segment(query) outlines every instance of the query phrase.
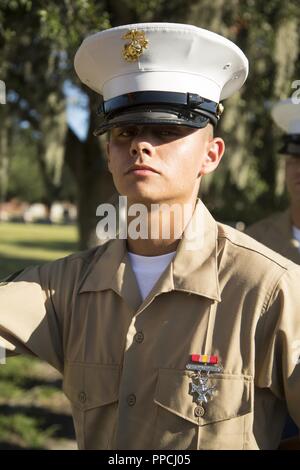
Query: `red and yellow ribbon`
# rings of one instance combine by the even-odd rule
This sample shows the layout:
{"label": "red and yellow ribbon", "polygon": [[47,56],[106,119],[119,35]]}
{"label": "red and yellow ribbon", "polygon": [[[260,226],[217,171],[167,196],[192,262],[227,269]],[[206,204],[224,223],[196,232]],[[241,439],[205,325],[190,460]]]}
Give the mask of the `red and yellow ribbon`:
{"label": "red and yellow ribbon", "polygon": [[191,361],[194,362],[206,364],[218,364],[218,356],[212,355],[213,356],[207,355],[202,355],[192,354],[191,357]]}

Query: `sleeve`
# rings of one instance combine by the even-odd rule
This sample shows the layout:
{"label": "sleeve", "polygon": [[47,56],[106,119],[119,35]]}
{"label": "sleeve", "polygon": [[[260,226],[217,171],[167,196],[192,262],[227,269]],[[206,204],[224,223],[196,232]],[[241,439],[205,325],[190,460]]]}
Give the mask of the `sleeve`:
{"label": "sleeve", "polygon": [[286,402],[289,414],[300,429],[300,267],[294,265],[294,267],[286,271],[281,278],[270,296],[268,303],[260,321],[261,324],[256,337],[256,369],[257,373],[256,380],[258,386],[262,388],[269,388],[277,398]]}
{"label": "sleeve", "polygon": [[12,276],[0,284],[0,346],[6,350],[7,355],[11,355],[23,353],[32,354],[46,361],[62,373],[63,367],[63,343],[62,339],[63,321],[63,305],[61,301],[63,286],[67,289],[65,276],[64,261],[63,259],[37,267],[29,268]]}

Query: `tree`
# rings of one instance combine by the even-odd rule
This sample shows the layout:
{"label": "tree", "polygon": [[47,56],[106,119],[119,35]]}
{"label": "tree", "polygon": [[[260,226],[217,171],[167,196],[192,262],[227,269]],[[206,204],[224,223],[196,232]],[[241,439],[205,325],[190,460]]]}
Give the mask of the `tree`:
{"label": "tree", "polygon": [[[228,221],[240,218],[248,223],[284,204],[283,172],[278,162],[277,152],[280,133],[271,121],[269,113],[270,102],[291,95],[291,82],[300,76],[299,51],[300,11],[296,0],[287,0],[284,4],[279,0],[246,0],[242,2],[238,0],[192,0],[188,1],[146,0],[142,2],[135,0],[57,0],[49,2],[42,0],[6,0],[0,4],[0,21],[3,26],[0,32],[0,78],[7,82],[9,101],[3,121],[8,137],[19,131],[21,122],[28,122],[36,147],[36,156],[49,200],[59,197],[62,192],[64,164],[68,165],[76,181],[79,216],[80,248],[95,242],[96,206],[109,198],[113,190],[112,180],[106,165],[103,140],[93,137],[93,131],[97,124],[96,110],[99,97],[80,83],[73,70],[73,57],[83,38],[92,32],[121,24],[145,21],[166,21],[185,22],[209,29],[225,36],[237,43],[250,59],[250,73],[247,82],[242,91],[225,102],[225,111],[218,131],[227,141],[227,153],[220,170],[211,177],[204,180],[202,195],[217,217]],[[88,96],[89,129],[85,140],[81,141],[66,124],[65,110],[66,102],[64,87],[67,80],[81,89]]]}
{"label": "tree", "polygon": [[144,21],[158,21],[169,20],[172,15],[177,18],[187,10],[182,2],[177,0],[172,3],[172,9],[168,1],[162,0],[147,0],[143,2],[133,0],[107,1],[99,2],[78,0],[72,2],[65,0],[58,3],[55,2],[42,11],[43,22],[44,27],[43,32],[44,36],[48,38],[54,50],[59,49],[64,50],[65,56],[65,74],[88,95],[89,111],[89,126],[87,136],[84,142],[81,142],[71,129],[67,131],[65,151],[65,159],[76,178],[78,191],[78,198],[80,247],[84,248],[95,243],[96,211],[97,206],[111,197],[114,191],[111,175],[107,168],[103,140],[94,138],[93,132],[97,125],[96,110],[100,97],[80,83],[73,71],[73,61],[75,53],[82,39],[91,32],[120,24]]}
{"label": "tree", "polygon": [[[61,77],[57,73],[61,60],[61,55],[58,51],[52,52],[48,39],[41,37],[41,19],[39,11],[43,2],[37,1],[33,3],[29,0],[9,0],[2,3],[0,13],[3,26],[0,33],[1,78],[5,80],[7,89],[7,102],[5,109],[4,127],[11,130],[12,140],[22,133],[22,128],[26,125],[30,128],[41,176],[46,189],[46,201],[50,205],[59,195],[61,187],[60,183],[63,164],[63,152],[66,122],[64,118],[65,108],[65,100],[62,92]],[[15,126],[9,125],[12,120]]]}
{"label": "tree", "polygon": [[299,75],[300,12],[298,2],[290,0],[283,3],[279,0],[271,0],[267,2],[260,0],[231,1],[219,0],[213,2],[203,0],[192,7],[189,18],[197,25],[214,31],[232,40],[239,45],[249,59],[250,73],[246,83],[240,92],[224,102],[225,110],[218,132],[224,137],[227,144],[226,154],[219,171],[204,182],[204,196],[209,206],[219,218],[229,221],[240,219],[251,222],[282,206],[285,202],[284,186],[282,185],[283,169],[277,154],[280,133],[270,118],[270,105],[279,99],[288,98],[294,90],[290,87]]}

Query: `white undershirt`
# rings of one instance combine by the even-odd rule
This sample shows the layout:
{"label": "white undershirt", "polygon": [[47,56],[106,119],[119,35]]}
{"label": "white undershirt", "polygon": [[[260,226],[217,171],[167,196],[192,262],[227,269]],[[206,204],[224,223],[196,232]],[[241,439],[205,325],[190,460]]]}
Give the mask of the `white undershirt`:
{"label": "white undershirt", "polygon": [[295,239],[299,242],[298,247],[299,253],[300,251],[300,229],[294,226],[293,227],[293,235],[294,239]]}
{"label": "white undershirt", "polygon": [[129,257],[133,271],[136,277],[137,282],[143,301],[152,289],[175,255],[176,252],[173,252],[158,256],[143,256],[128,252]]}

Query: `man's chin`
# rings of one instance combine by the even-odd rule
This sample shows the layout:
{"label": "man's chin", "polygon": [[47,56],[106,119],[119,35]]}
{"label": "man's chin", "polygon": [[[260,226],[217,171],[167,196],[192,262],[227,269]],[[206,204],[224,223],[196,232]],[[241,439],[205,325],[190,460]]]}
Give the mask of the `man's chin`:
{"label": "man's chin", "polygon": [[162,198],[161,198],[156,194],[150,194],[141,193],[137,194],[131,195],[127,195],[128,204],[130,205],[135,204],[142,204],[148,207],[149,205],[154,204],[158,204],[162,202]]}

